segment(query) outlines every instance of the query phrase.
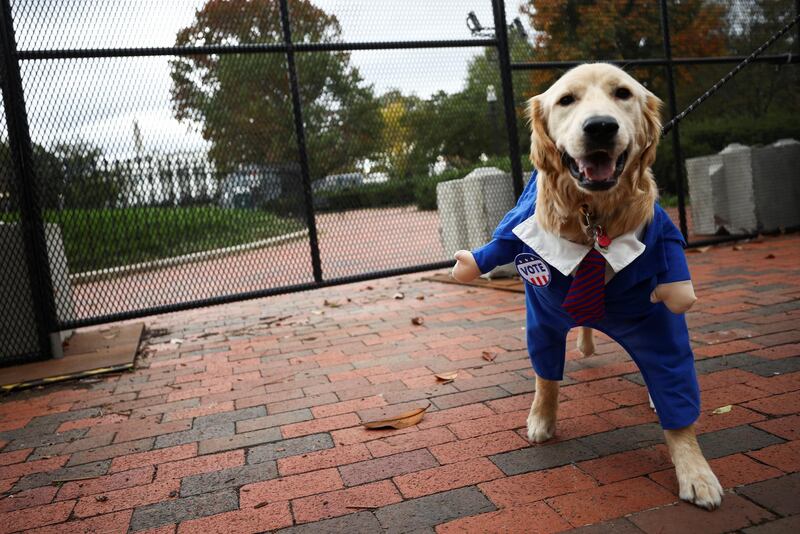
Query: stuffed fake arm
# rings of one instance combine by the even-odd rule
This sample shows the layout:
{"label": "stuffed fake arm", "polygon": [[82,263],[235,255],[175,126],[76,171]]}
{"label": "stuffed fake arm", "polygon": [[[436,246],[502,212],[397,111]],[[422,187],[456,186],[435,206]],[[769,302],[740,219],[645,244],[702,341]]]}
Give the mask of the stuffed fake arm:
{"label": "stuffed fake arm", "polygon": [[650,299],[652,303],[663,302],[670,311],[676,314],[682,314],[687,312],[697,300],[690,277],[682,242],[677,240],[667,239],[664,244],[669,267],[668,270],[658,275],[658,284],[651,294]]}
{"label": "stuffed fake arm", "polygon": [[670,311],[676,314],[682,314],[687,312],[697,300],[691,280],[681,281],[657,285],[651,295],[650,299],[652,303],[663,302]]}
{"label": "stuffed fake arm", "polygon": [[472,251],[460,250],[455,253],[456,263],[452,272],[452,277],[461,282],[469,282],[482,274],[487,273],[498,266],[513,262],[516,255],[520,253],[522,246],[521,240],[494,239],[488,243]]}

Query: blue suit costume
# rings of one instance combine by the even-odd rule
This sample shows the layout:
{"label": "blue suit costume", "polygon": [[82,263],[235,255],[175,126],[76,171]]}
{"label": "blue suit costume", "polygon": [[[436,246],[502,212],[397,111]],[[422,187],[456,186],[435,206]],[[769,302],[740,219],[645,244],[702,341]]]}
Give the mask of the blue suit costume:
{"label": "blue suit costume", "polygon": [[[641,371],[664,429],[677,429],[690,425],[698,418],[700,409],[699,392],[685,316],[673,313],[662,303],[650,303],[650,294],[658,284],[689,280],[690,276],[683,249],[684,239],[662,208],[656,203],[653,220],[645,227],[637,245],[644,249],[612,277],[605,286],[605,316],[600,320],[583,324],[606,334],[621,345],[631,356]],[[561,306],[573,279],[573,275],[565,275],[542,258],[544,251],[537,252],[512,231],[534,215],[536,197],[536,171],[515,206],[500,222],[489,243],[473,251],[473,255],[482,274],[497,266],[513,262],[519,254],[537,255],[549,267],[549,279],[546,285],[525,284],[527,316],[527,338],[529,355],[537,375],[547,380],[561,380],[563,376],[567,333],[576,324]]]}

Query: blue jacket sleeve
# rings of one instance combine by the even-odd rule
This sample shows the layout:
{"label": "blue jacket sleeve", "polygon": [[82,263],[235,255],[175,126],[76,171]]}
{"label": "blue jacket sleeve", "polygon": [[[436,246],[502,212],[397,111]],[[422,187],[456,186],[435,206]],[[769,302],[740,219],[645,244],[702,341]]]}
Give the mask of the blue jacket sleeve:
{"label": "blue jacket sleeve", "polygon": [[480,270],[483,274],[487,273],[497,266],[513,262],[516,256],[521,252],[522,246],[522,242],[517,239],[501,239],[495,238],[488,243],[472,251],[473,255]]}
{"label": "blue jacket sleeve", "polygon": [[657,280],[659,284],[669,283],[690,280],[691,278],[686,257],[684,252],[685,242],[682,235],[670,218],[663,214],[663,226],[662,235],[664,250],[668,268],[657,276]]}
{"label": "blue jacket sleeve", "polygon": [[657,280],[659,284],[690,280],[691,278],[682,242],[676,240],[668,239],[663,241],[668,267],[669,268],[658,275]]}

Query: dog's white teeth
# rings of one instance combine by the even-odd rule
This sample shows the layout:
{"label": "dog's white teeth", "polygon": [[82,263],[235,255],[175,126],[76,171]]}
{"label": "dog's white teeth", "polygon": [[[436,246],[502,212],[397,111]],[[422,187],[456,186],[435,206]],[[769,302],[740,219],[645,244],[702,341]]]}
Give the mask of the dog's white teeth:
{"label": "dog's white teeth", "polygon": [[580,172],[592,181],[605,181],[611,179],[614,173],[615,168],[615,164],[610,158],[606,157],[607,158],[578,158],[577,161]]}

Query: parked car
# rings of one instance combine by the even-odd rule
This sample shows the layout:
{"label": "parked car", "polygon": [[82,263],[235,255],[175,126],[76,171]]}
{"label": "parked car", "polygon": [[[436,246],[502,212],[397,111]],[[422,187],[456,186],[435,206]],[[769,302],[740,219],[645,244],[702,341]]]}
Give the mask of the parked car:
{"label": "parked car", "polygon": [[365,183],[365,176],[361,173],[347,173],[343,174],[329,175],[312,183],[313,204],[316,209],[327,209],[330,205],[328,195],[350,189],[355,189]]}
{"label": "parked car", "polygon": [[220,194],[219,198],[220,206],[226,208],[253,208],[262,207],[281,198],[297,194],[302,189],[302,182],[298,164],[286,164],[284,165],[247,165],[227,175],[220,184]]}
{"label": "parked car", "polygon": [[374,184],[385,183],[389,181],[389,177],[388,173],[382,172],[376,172],[368,174],[364,177],[363,184]]}
{"label": "parked car", "polygon": [[357,187],[361,185],[365,182],[365,176],[361,173],[347,173],[343,174],[328,175],[312,184],[312,191],[317,192],[333,192],[345,189]]}

